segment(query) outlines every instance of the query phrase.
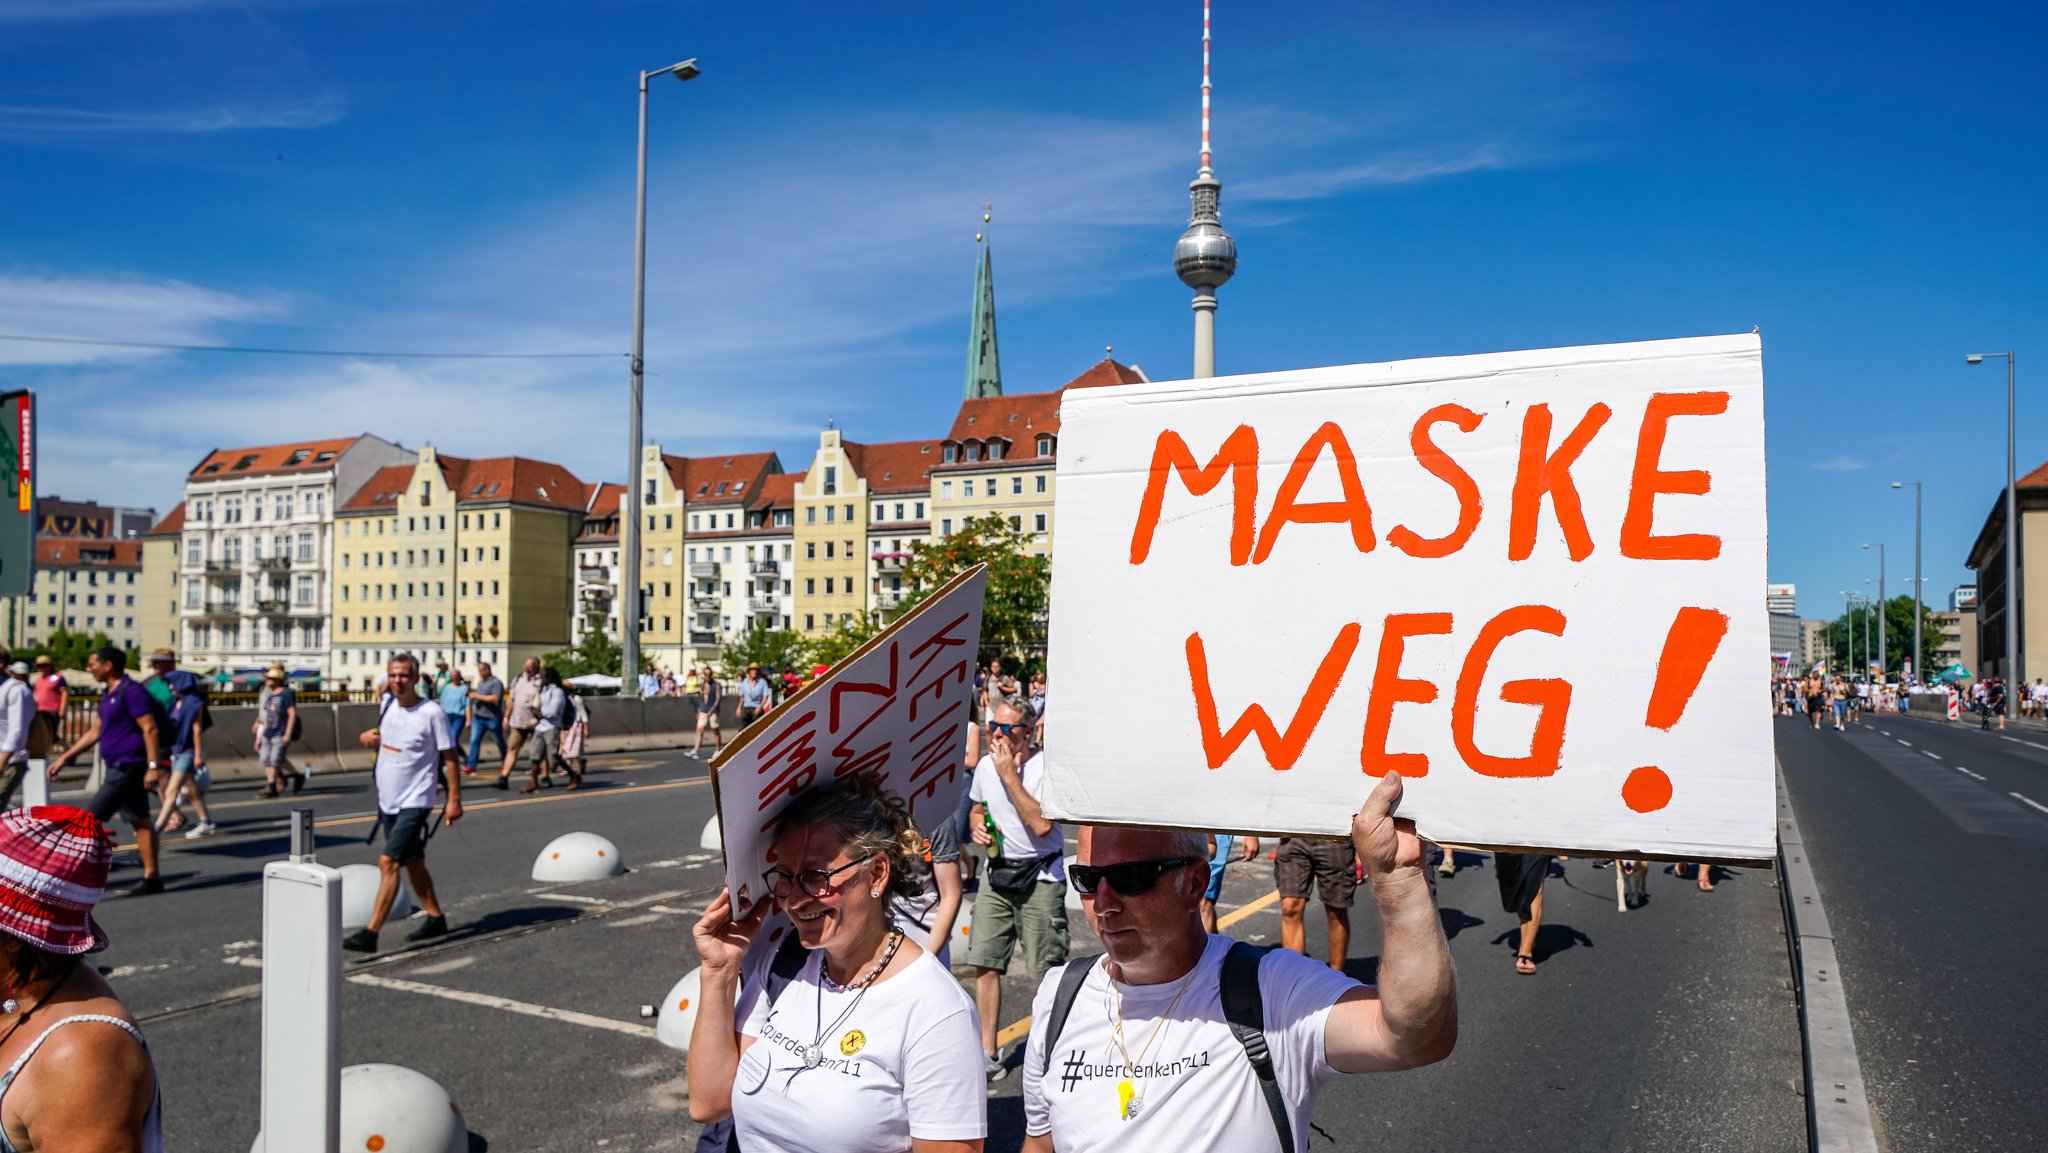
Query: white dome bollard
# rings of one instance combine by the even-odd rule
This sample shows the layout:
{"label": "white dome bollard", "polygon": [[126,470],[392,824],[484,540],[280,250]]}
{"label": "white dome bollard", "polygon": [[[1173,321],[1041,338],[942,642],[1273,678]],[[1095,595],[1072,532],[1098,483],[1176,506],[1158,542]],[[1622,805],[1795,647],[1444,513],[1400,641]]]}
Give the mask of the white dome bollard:
{"label": "white dome bollard", "polygon": [[[365,928],[371,916],[381,879],[380,871],[376,865],[358,863],[340,866],[342,897],[342,925],[344,929]],[[418,907],[401,872],[398,892],[387,922],[400,920],[411,915]]]}
{"label": "white dome bollard", "polygon": [[[469,1146],[467,1127],[460,1112],[444,1089],[429,1077],[411,1069],[389,1064],[367,1064],[345,1067],[340,1074],[340,1148],[344,1150],[373,1150],[379,1153],[467,1153]],[[250,1153],[266,1153],[263,1135],[259,1133]]]}
{"label": "white dome bollard", "polygon": [[662,1045],[687,1053],[697,1014],[701,988],[701,968],[695,968],[688,973],[670,990],[658,1009],[656,1025],[657,1039]]}
{"label": "white dome bollard", "polygon": [[[1069,911],[1078,913],[1086,911],[1081,896],[1069,879],[1061,881],[1065,896],[1065,906]],[[1072,869],[1076,863],[1076,858],[1071,856],[1064,859],[1064,866],[1067,871],[1066,875],[1070,878]]]}
{"label": "white dome bollard", "polygon": [[714,814],[707,822],[700,838],[700,846],[703,850],[722,852],[722,833],[720,828],[718,815]]}
{"label": "white dome bollard", "polygon": [[571,832],[556,838],[543,848],[532,869],[532,879],[544,882],[569,882],[595,880],[622,874],[625,870],[621,856],[615,844],[600,835],[586,832]]}

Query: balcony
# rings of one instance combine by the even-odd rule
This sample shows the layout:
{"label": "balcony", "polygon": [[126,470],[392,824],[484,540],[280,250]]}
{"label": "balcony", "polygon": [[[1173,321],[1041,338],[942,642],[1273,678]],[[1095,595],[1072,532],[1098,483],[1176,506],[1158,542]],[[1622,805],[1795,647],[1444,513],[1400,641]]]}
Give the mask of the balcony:
{"label": "balcony", "polygon": [[693,596],[689,598],[689,606],[693,611],[714,613],[720,610],[721,604],[720,598],[713,596]]}
{"label": "balcony", "polygon": [[255,562],[257,569],[265,571],[285,571],[289,569],[292,563],[289,557],[284,556],[260,557]]}
{"label": "balcony", "polygon": [[774,559],[751,562],[747,565],[749,576],[758,577],[776,578],[779,574],[779,562]]}
{"label": "balcony", "polygon": [[909,559],[909,553],[879,553],[873,554],[871,559],[875,561],[878,573],[885,575],[900,574],[904,571]]}
{"label": "balcony", "polygon": [[613,583],[615,579],[610,566],[600,565],[583,565],[578,568],[577,579],[580,584],[609,585]]}
{"label": "balcony", "polygon": [[202,564],[203,571],[210,575],[239,575],[243,570],[239,560],[207,560]]}
{"label": "balcony", "polygon": [[700,648],[710,647],[714,648],[718,646],[718,637],[714,631],[692,630],[688,633],[688,643],[694,647]]}
{"label": "balcony", "polygon": [[217,619],[237,619],[241,616],[239,604],[230,602],[212,601],[196,607],[188,606],[184,611],[186,616],[202,620]]}
{"label": "balcony", "polygon": [[779,607],[775,597],[767,597],[754,596],[747,599],[747,608],[750,613],[758,615],[779,615]]}
{"label": "balcony", "polygon": [[287,612],[289,608],[288,601],[282,598],[265,598],[256,600],[255,604],[259,613],[265,615],[281,615]]}
{"label": "balcony", "polygon": [[693,562],[688,565],[688,575],[692,578],[717,578],[721,569],[718,561],[710,561],[708,562]]}
{"label": "balcony", "polygon": [[900,607],[907,591],[891,589],[878,592],[878,608],[885,610],[893,610]]}

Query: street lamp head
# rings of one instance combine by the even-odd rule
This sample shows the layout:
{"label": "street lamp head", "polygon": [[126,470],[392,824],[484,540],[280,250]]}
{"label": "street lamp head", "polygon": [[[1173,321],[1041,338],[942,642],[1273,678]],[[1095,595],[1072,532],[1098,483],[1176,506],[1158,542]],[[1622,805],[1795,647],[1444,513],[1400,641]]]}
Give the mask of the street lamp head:
{"label": "street lamp head", "polygon": [[1966,363],[1973,365],[1981,364],[1984,358],[1981,354],[1970,354],[1966,356]]}
{"label": "street lamp head", "polygon": [[1902,482],[1895,482],[1891,482],[1891,488],[1895,489],[1901,489],[1903,486]]}
{"label": "street lamp head", "polygon": [[1873,545],[1866,543],[1861,546],[1866,551],[1870,549]]}
{"label": "street lamp head", "polygon": [[674,75],[680,81],[688,81],[697,77],[700,73],[696,58],[690,58],[674,65],[666,70]]}

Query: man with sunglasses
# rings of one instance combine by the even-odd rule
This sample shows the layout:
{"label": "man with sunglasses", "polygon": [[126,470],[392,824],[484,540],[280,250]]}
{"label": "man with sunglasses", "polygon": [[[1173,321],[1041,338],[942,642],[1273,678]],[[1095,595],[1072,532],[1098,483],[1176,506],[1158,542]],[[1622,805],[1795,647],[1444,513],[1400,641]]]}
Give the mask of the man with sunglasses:
{"label": "man with sunglasses", "polygon": [[979,760],[970,785],[970,829],[975,844],[994,846],[985,818],[992,818],[1000,836],[972,909],[968,960],[976,969],[975,991],[988,1077],[998,1080],[1007,1072],[996,1037],[1001,1015],[1001,977],[1007,972],[1014,947],[1021,937],[1026,968],[1037,978],[1067,958],[1069,940],[1065,901],[1064,837],[1058,826],[1044,816],[1039,799],[1046,783],[1042,755],[1031,743],[1035,718],[1021,698],[991,701],[988,753]]}
{"label": "man with sunglasses", "polygon": [[1203,931],[1199,907],[1206,880],[1206,839],[1202,834],[1104,826],[1087,830],[1072,878],[1105,951],[1101,958],[1081,958],[1047,975],[1036,996],[1024,1065],[1025,1153],[1083,1153],[1113,1149],[1170,1149],[1178,1153],[1304,1150],[1320,1088],[1338,1074],[1411,1069],[1446,1058],[1456,1042],[1457,1014],[1452,967],[1412,822],[1394,818],[1403,787],[1398,774],[1388,773],[1352,820],[1352,840],[1364,864],[1384,943],[1376,988],[1289,950],[1261,951]]}

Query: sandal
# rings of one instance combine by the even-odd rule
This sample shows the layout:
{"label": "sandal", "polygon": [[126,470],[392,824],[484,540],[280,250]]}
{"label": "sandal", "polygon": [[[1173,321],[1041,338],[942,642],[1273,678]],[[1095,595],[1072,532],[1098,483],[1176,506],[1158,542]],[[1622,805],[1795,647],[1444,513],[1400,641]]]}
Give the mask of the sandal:
{"label": "sandal", "polygon": [[1517,953],[1515,957],[1515,968],[1517,973],[1521,975],[1533,975],[1536,971],[1536,964],[1531,955]]}

